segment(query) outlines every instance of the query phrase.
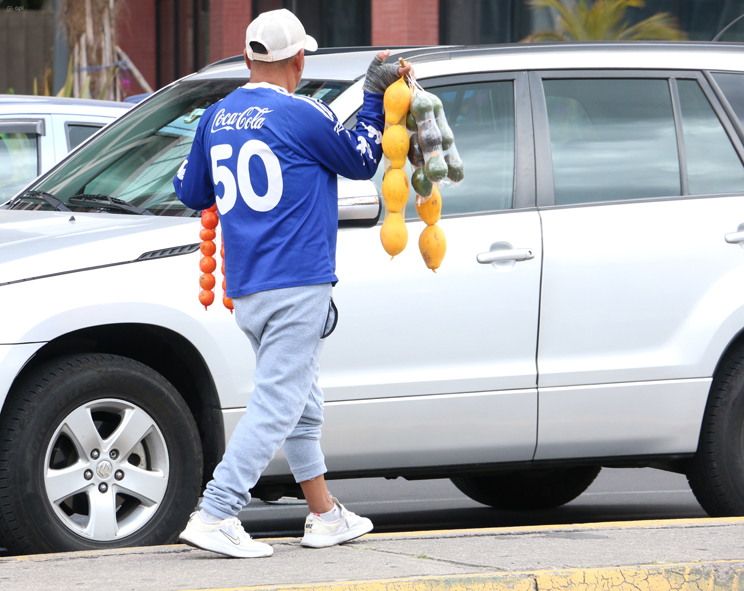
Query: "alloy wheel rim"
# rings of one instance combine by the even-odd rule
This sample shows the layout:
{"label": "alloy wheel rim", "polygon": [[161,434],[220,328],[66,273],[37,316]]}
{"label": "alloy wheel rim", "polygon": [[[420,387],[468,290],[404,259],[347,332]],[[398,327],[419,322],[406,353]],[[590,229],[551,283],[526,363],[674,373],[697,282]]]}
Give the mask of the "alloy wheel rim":
{"label": "alloy wheel rim", "polygon": [[47,446],[44,464],[44,484],[47,500],[57,516],[66,527],[82,537],[101,542],[115,541],[137,532],[154,516],[164,499],[169,478],[169,456],[165,439],[153,418],[139,406],[121,399],[105,398],[85,403],[74,410],[59,424]]}

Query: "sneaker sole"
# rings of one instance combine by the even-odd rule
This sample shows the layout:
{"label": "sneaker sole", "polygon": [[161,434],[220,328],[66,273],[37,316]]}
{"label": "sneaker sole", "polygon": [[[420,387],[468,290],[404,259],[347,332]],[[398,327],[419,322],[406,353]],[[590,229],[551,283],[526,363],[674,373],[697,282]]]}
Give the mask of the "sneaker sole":
{"label": "sneaker sole", "polygon": [[303,547],[322,548],[334,546],[357,538],[373,530],[373,525],[371,521],[367,520],[367,522],[340,534],[335,535],[307,534],[303,537],[300,543]]}
{"label": "sneaker sole", "polygon": [[190,538],[185,530],[179,537],[180,541],[188,545],[197,549],[211,551],[225,556],[237,558],[252,558],[267,557],[272,555],[274,551],[270,545],[267,549],[255,550],[241,549],[238,545],[230,546],[208,538],[200,537],[198,541]]}

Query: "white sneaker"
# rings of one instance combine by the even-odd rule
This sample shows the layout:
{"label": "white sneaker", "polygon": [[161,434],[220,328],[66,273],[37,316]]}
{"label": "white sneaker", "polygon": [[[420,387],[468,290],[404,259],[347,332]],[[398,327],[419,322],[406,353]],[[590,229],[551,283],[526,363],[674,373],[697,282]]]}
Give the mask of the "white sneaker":
{"label": "white sneaker", "polygon": [[230,557],[245,558],[264,557],[273,555],[273,549],[270,545],[252,540],[249,534],[245,532],[241,523],[237,517],[226,519],[214,524],[205,523],[197,510],[191,517],[185,529],[179,536],[180,540],[189,545],[194,547],[219,553]]}
{"label": "white sneaker", "polygon": [[319,518],[316,514],[311,513],[306,519],[304,536],[301,541],[301,545],[316,548],[328,547],[354,539],[368,533],[374,528],[370,519],[358,516],[341,505],[337,499],[332,497],[335,504],[339,507],[341,514],[340,520],[328,523]]}

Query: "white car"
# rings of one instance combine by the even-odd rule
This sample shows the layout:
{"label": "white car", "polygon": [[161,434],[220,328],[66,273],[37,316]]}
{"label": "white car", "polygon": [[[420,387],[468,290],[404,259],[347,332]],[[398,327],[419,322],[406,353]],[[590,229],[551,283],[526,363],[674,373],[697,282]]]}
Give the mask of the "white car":
{"label": "white car", "polygon": [[[695,495],[711,515],[744,515],[744,127],[744,46],[723,44],[617,43],[419,49],[393,52],[413,62],[420,83],[441,98],[465,167],[465,182],[442,191],[447,253],[437,275],[426,268],[416,246],[423,224],[408,201],[408,248],[391,262],[379,243],[379,170],[374,182],[339,181],[338,283],[334,296],[340,312],[339,326],[324,348],[321,377],[326,400],[323,445],[331,477],[451,478],[462,491],[481,502],[504,509],[548,508],[568,502],[587,488],[602,466],[649,466],[687,473]],[[0,399],[0,537],[16,553],[164,543],[176,539],[241,415],[252,392],[253,352],[220,297],[208,311],[199,304],[199,218],[176,199],[171,180],[185,158],[203,109],[246,81],[249,71],[239,59],[217,64],[171,85],[145,100],[6,205],[0,217]],[[302,92],[325,99],[345,125],[352,125],[362,100],[362,78],[374,50],[308,56]],[[268,500],[296,489],[286,462],[280,454],[253,491]]]}
{"label": "white car", "polygon": [[0,99],[0,203],[7,201],[39,175],[47,171],[101,128],[126,112],[133,105],[106,101],[38,96],[2,95]]}

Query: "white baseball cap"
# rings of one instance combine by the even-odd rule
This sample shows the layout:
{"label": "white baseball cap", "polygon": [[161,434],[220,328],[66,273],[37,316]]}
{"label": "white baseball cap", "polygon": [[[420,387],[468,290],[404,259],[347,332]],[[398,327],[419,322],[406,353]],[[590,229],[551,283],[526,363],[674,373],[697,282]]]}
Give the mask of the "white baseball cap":
{"label": "white baseball cap", "polygon": [[[274,62],[295,56],[302,49],[309,51],[315,51],[319,48],[316,39],[306,34],[303,26],[299,19],[290,11],[286,9],[279,9],[262,13],[250,23],[246,31],[246,50],[248,59],[267,62]],[[262,53],[254,52],[251,47],[251,42],[258,42],[265,47],[268,53]]]}

